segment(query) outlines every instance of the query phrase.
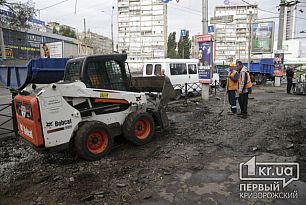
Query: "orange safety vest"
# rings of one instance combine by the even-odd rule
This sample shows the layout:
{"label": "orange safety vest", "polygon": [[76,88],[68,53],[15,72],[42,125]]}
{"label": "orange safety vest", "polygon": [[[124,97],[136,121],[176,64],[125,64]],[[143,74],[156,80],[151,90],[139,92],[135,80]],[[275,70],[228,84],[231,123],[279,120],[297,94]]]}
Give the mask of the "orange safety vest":
{"label": "orange safety vest", "polygon": [[245,84],[244,89],[248,89],[252,87],[252,84],[250,75],[248,71],[247,70],[243,70],[240,72],[240,76],[239,80],[240,86],[242,82],[242,72],[245,72],[246,73],[247,81],[246,86]]}
{"label": "orange safety vest", "polygon": [[232,73],[229,73],[228,78],[228,90],[231,91],[235,91],[239,89],[239,85],[238,81],[236,82],[231,79],[232,78],[238,73],[238,72],[234,70]]}

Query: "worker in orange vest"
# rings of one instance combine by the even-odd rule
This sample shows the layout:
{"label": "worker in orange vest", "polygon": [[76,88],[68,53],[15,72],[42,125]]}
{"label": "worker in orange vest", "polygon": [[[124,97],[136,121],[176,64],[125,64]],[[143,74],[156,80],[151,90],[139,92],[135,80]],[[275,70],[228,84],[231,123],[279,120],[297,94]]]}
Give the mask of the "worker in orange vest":
{"label": "worker in orange vest", "polygon": [[236,98],[236,94],[238,90],[239,86],[239,76],[238,72],[234,69],[235,67],[236,66],[232,63],[228,66],[230,66],[230,71],[228,76],[227,85],[227,90],[229,102],[231,110],[232,111],[228,113],[231,114],[236,114],[237,112]]}
{"label": "worker in orange vest", "polygon": [[248,105],[248,94],[251,92],[252,86],[251,78],[249,73],[246,67],[244,66],[243,65],[241,61],[237,61],[237,63],[236,65],[239,71],[239,97],[238,99],[241,111],[240,115],[239,113],[238,115],[245,119],[247,118],[248,112],[247,113]]}

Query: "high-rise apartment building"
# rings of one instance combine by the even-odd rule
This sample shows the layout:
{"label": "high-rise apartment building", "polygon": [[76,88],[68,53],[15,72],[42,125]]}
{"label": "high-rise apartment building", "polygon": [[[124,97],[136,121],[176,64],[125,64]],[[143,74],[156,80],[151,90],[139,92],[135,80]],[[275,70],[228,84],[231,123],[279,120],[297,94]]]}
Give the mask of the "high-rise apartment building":
{"label": "high-rise apartment building", "polygon": [[234,5],[218,6],[215,9],[215,17],[220,17],[219,19],[230,17],[232,17],[233,21],[232,23],[224,23],[219,21],[215,23],[215,47],[216,51],[215,56],[215,61],[217,65],[227,64],[231,62],[234,62],[239,59],[245,62],[248,60],[248,54],[250,34],[250,22],[254,21],[258,16],[258,9],[257,5],[242,4],[238,5]]}
{"label": "high-rise apartment building", "polygon": [[163,58],[166,56],[167,40],[167,6],[159,0],[118,0],[118,51],[120,52],[125,51],[128,55],[128,60],[132,69],[135,70],[139,70],[144,59],[145,60],[155,58]]}

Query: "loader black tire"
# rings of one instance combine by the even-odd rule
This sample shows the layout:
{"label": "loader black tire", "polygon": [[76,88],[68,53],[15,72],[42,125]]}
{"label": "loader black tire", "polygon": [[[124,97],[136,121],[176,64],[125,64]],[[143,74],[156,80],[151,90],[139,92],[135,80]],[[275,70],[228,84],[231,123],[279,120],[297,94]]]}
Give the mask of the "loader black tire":
{"label": "loader black tire", "polygon": [[132,143],[136,145],[143,145],[148,143],[153,139],[155,132],[155,125],[154,120],[151,113],[141,112],[136,111],[129,114],[126,118],[123,125],[123,134],[126,139]]}
{"label": "loader black tire", "polygon": [[82,158],[86,160],[91,161],[98,160],[109,153],[113,146],[113,137],[111,136],[107,125],[101,122],[96,121],[92,121],[90,122],[86,122],[82,125],[80,127],[75,136],[74,143],[75,149],[78,155]]}

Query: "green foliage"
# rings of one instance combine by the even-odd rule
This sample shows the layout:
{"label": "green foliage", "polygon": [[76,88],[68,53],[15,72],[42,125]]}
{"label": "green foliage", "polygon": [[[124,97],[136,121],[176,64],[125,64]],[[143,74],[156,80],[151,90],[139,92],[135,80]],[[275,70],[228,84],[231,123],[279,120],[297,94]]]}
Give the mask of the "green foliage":
{"label": "green foliage", "polygon": [[177,58],[178,56],[176,49],[177,47],[176,36],[176,32],[172,32],[174,33],[170,33],[168,37],[167,48],[167,58]]}
{"label": "green foliage", "polygon": [[54,26],[52,31],[54,34],[58,34],[58,32],[56,28]]}
{"label": "green foliage", "polygon": [[54,26],[53,31],[53,33],[59,34],[67,37],[76,38],[76,32],[68,27],[66,26],[60,26],[59,30],[57,32],[57,30]]}
{"label": "green foliage", "polygon": [[186,36],[180,38],[179,42],[178,43],[178,52],[179,58],[188,59],[190,58],[191,50],[191,41],[189,35],[189,31],[187,31],[186,34]]}
{"label": "green foliage", "polygon": [[12,16],[10,17],[6,17],[2,16],[0,20],[2,24],[3,25],[8,26],[12,28],[28,28],[29,26],[27,22],[29,18],[35,16],[36,12],[34,5],[34,3],[30,0],[26,2],[9,2],[5,0],[0,0],[0,5],[10,12]]}

